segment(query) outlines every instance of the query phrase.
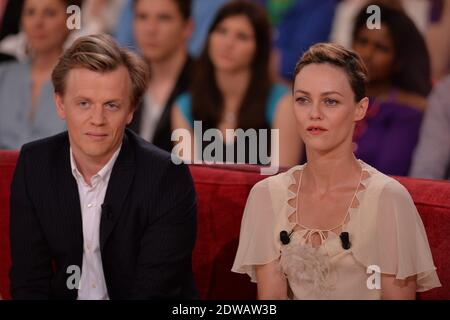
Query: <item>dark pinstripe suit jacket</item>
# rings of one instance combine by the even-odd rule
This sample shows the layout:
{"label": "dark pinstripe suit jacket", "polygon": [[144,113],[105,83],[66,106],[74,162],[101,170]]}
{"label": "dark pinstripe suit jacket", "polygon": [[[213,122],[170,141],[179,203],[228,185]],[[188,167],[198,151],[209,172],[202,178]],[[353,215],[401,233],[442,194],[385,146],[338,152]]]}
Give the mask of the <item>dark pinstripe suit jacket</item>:
{"label": "dark pinstripe suit jacket", "polygon": [[[196,196],[191,176],[186,165],[176,165],[171,162],[170,154],[153,146],[126,129],[122,147],[111,174],[103,205],[100,227],[100,246],[105,280],[110,299],[197,298],[192,272],[191,258],[196,236]],[[10,228],[12,263],[10,274],[12,296],[16,299],[77,299],[77,289],[69,289],[66,282],[73,273],[67,271],[69,266],[82,267],[83,247],[82,219],[77,184],[71,172],[68,134],[66,132],[55,136],[23,145],[11,186],[11,205]]]}

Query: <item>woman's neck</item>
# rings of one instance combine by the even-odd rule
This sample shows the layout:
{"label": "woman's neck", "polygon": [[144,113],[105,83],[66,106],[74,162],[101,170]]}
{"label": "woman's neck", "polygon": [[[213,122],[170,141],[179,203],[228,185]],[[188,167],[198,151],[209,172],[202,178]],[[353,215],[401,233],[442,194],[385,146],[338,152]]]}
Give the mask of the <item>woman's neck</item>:
{"label": "woman's neck", "polygon": [[250,80],[251,74],[249,70],[244,70],[237,72],[228,72],[216,71],[215,75],[218,87],[224,97],[224,101],[226,105],[237,105],[234,107],[238,108],[248,88]]}
{"label": "woman's neck", "polygon": [[55,67],[62,52],[61,50],[52,50],[54,51],[49,51],[45,52],[35,53],[32,58],[32,72],[40,74],[51,74],[52,71],[54,67]]}
{"label": "woman's neck", "polygon": [[322,194],[325,194],[337,187],[343,186],[353,179],[359,177],[361,173],[361,167],[359,162],[356,158],[353,153],[348,150],[338,150],[325,155],[314,152],[308,152],[308,161],[304,171],[305,181],[305,189]]}

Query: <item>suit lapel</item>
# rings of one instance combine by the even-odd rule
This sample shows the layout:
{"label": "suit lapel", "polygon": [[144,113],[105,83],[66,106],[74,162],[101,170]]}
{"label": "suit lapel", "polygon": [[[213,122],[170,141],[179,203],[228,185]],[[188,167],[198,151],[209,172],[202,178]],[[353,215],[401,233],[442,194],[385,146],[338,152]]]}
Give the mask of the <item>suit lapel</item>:
{"label": "suit lapel", "polygon": [[76,181],[71,172],[69,146],[68,136],[66,136],[64,143],[57,155],[55,161],[55,168],[53,178],[56,193],[63,225],[65,235],[70,242],[70,246],[76,253],[76,258],[81,267],[83,248],[83,238],[82,219],[79,195]]}
{"label": "suit lapel", "polygon": [[102,211],[100,227],[100,247],[102,252],[104,247],[104,246],[114,227],[123,211],[123,206],[127,196],[134,177],[134,163],[135,159],[134,151],[130,143],[130,138],[127,137],[127,131],[126,129],[121,150],[112,170],[105,197],[102,207]]}

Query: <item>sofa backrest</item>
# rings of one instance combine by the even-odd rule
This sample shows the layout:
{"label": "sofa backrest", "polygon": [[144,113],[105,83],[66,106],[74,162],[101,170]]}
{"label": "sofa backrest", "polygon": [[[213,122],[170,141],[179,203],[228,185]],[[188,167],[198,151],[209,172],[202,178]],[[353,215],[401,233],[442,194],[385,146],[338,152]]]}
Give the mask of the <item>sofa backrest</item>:
{"label": "sofa backrest", "polygon": [[[256,299],[256,285],[251,283],[247,275],[235,274],[230,271],[233,263],[238,243],[241,220],[247,197],[253,185],[266,177],[259,174],[259,168],[254,166],[190,166],[196,187],[198,196],[198,233],[196,247],[194,251],[193,262],[197,283],[202,297],[208,299]],[[408,189],[422,218],[426,230],[434,261],[442,286],[417,295],[417,299],[450,299],[450,182],[442,181],[394,177]]]}
{"label": "sofa backrest", "polygon": [[[241,219],[248,194],[254,184],[265,177],[259,174],[259,168],[255,166],[201,166],[191,165],[190,168],[198,195],[198,233],[196,246],[193,255],[193,270],[202,299],[256,299],[256,285],[250,282],[248,276],[230,272],[238,244]],[[397,178],[409,190],[420,213],[425,226],[439,277],[443,286],[418,295],[419,299],[450,299],[450,182],[403,178]],[[0,294],[5,298],[10,298],[8,273],[10,266],[9,231],[9,190],[12,176],[17,158],[17,152],[11,151],[0,151]]]}

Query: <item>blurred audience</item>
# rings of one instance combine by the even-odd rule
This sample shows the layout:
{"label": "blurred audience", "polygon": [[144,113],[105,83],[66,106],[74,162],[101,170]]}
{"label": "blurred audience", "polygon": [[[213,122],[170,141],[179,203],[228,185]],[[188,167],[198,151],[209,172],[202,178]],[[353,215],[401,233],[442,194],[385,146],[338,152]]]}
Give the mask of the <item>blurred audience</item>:
{"label": "blurred audience", "polygon": [[[282,167],[298,164],[301,153],[301,142],[296,130],[295,119],[293,114],[291,96],[287,87],[274,83],[270,76],[269,63],[271,48],[271,28],[266,12],[262,6],[246,1],[232,1],[221,8],[209,31],[206,45],[197,63],[190,92],[179,97],[176,102],[176,106],[172,111],[173,129],[182,128],[193,131],[195,121],[201,120],[203,132],[211,128],[219,128],[224,138],[224,155],[234,149],[235,162],[237,161],[236,142],[233,138],[227,139],[225,129],[231,129],[279,129],[279,145],[271,145],[272,155],[279,150],[279,160]],[[195,150],[195,156],[206,148],[217,142],[203,142],[201,150]],[[247,142],[245,163],[249,161],[249,147]],[[257,130],[259,142],[262,134]]]}
{"label": "blurred audience", "polygon": [[434,179],[445,179],[450,180],[450,73],[440,83],[436,85],[428,99],[428,104],[421,130],[419,142],[413,158],[413,162],[410,175],[416,177]]}
{"label": "blurred audience", "polygon": [[[191,11],[192,9],[192,19],[194,22],[194,30],[188,44],[188,50],[190,55],[194,57],[198,57],[204,45],[208,30],[217,12],[228,0],[192,0]],[[131,48],[136,49],[137,45],[133,31],[134,9],[135,0],[125,0],[126,3],[119,18],[119,22],[115,31],[114,34],[118,42],[122,45]]]}
{"label": "blurred audience", "polygon": [[[123,7],[125,0],[79,0],[77,1],[66,1],[65,9],[66,21],[74,12],[72,11],[68,13],[66,11],[69,6],[76,5],[81,9],[80,14],[81,22],[79,28],[74,29],[66,39],[63,47],[65,49],[71,45],[79,36],[101,33],[110,33],[115,30],[118,17]],[[14,56],[17,60],[22,61],[27,60],[29,57],[27,36],[25,31],[21,30],[18,34],[11,34],[3,39],[0,43],[0,52],[6,54]],[[64,29],[68,29],[65,25]]]}
{"label": "blurred audience", "polygon": [[191,0],[134,0],[134,31],[139,50],[149,64],[151,77],[147,92],[144,97],[142,106],[137,109],[130,127],[142,137],[157,146],[170,152],[173,146],[171,139],[171,110],[176,97],[188,89],[192,59],[188,56],[187,47],[187,41],[192,32],[193,26],[191,18]]}
{"label": "blurred audience", "polygon": [[402,11],[381,5],[381,29],[367,29],[366,23],[368,16],[364,9],[357,15],[353,35],[353,49],[361,55],[368,69],[369,77],[367,87],[367,93],[370,98],[370,105],[365,119],[359,122],[355,130],[355,150],[357,157],[386,174],[405,176],[409,171],[412,154],[417,143],[421,123],[426,104],[426,97],[431,89],[431,83],[430,64],[425,41],[412,20]]}
{"label": "blurred audience", "polygon": [[0,41],[7,36],[11,34],[17,34],[19,31],[19,26],[20,18],[23,6],[24,0],[0,0]]}
{"label": "blurred audience", "polygon": [[325,42],[329,40],[337,0],[252,0],[264,5],[269,15],[272,24],[274,28],[274,45],[278,54],[278,61],[275,67],[282,79],[291,82],[294,68],[299,57],[312,45],[319,42]]}
{"label": "blurred audience", "polygon": [[430,12],[434,0],[380,0],[376,1],[370,0],[341,0],[337,6],[330,38],[334,42],[350,48],[352,44],[352,31],[356,17],[361,10],[366,9],[368,5],[373,4],[388,6],[394,9],[403,10],[414,22],[416,26],[423,35],[426,31],[430,16]]}
{"label": "blurred audience", "polygon": [[431,62],[433,79],[439,79],[449,73],[450,73],[450,37],[448,33],[450,32],[450,0],[435,0],[435,2],[442,4],[436,8],[436,12],[433,16],[432,22],[427,30],[426,38],[429,51],[431,58]]}
{"label": "blurred audience", "polygon": [[63,131],[65,127],[64,122],[58,118],[53,99],[53,87],[50,81],[51,73],[63,49],[63,45],[69,35],[70,31],[66,28],[66,9],[67,5],[78,2],[66,0],[25,0],[21,18],[21,26],[27,38],[29,58],[21,62],[6,62],[0,65],[0,149],[17,149],[27,142],[48,136]]}
{"label": "blurred audience", "polygon": [[[429,51],[430,55],[433,79],[439,79],[450,71],[450,37],[446,34],[450,29],[450,0],[379,0],[374,4],[379,4],[397,9],[402,10],[413,20],[416,26],[425,38]],[[341,44],[347,47],[351,47],[352,39],[352,29],[356,16],[361,9],[366,8],[368,4],[374,2],[370,0],[341,0],[337,6],[330,37],[331,41]]]}

